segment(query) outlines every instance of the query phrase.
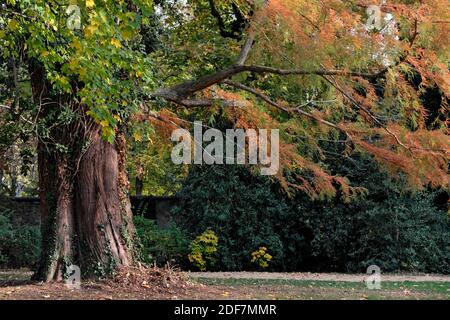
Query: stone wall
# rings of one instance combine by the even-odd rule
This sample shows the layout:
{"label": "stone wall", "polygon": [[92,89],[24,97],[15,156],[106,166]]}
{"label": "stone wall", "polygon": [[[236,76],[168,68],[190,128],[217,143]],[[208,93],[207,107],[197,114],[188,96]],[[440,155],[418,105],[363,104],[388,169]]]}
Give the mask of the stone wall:
{"label": "stone wall", "polygon": [[12,217],[12,223],[15,225],[20,225],[24,224],[31,225],[40,225],[40,214],[39,209],[40,207],[38,198],[12,198],[8,204],[12,207],[10,208],[16,213]]}
{"label": "stone wall", "polygon": [[[170,221],[170,209],[178,203],[180,199],[176,197],[162,197],[142,196],[140,197],[131,197],[131,201],[133,214],[139,214],[144,216],[147,218],[156,220],[157,224],[162,227],[166,227]],[[11,207],[16,213],[13,217],[13,223],[16,224],[40,225],[39,198],[12,198],[5,207]]]}
{"label": "stone wall", "polygon": [[138,196],[129,198],[131,201],[133,214],[138,215],[142,215],[146,218],[156,220],[157,224],[161,227],[167,227],[170,221],[171,216],[170,211],[173,207],[179,203],[180,198],[171,196],[172,197],[160,197],[144,196],[136,197]]}

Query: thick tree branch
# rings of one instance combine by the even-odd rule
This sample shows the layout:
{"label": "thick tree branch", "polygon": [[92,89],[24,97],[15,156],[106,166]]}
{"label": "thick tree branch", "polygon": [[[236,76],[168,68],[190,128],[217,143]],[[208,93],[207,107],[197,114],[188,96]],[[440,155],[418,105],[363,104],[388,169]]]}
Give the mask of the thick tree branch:
{"label": "thick tree branch", "polygon": [[241,50],[240,54],[236,63],[236,65],[241,66],[243,66],[245,63],[247,59],[253,45],[255,38],[255,33],[253,32],[252,31],[246,40]]}
{"label": "thick tree branch", "polygon": [[210,7],[212,16],[216,18],[220,33],[222,37],[226,38],[230,38],[238,40],[242,39],[242,31],[245,27],[247,20],[240,11],[239,7],[233,3],[231,4],[233,12],[234,18],[235,18],[231,24],[231,30],[227,30],[227,27],[223,18],[221,14],[218,9],[214,0],[209,0]]}
{"label": "thick tree branch", "polygon": [[[240,66],[244,65],[247,59],[253,45],[255,41],[256,35],[256,30],[251,28],[250,28],[248,37],[247,38],[242,48],[238,58],[235,64]],[[256,15],[255,20],[256,20],[260,19],[261,11],[257,14]],[[268,0],[264,1],[263,6],[267,6]]]}
{"label": "thick tree branch", "polygon": [[220,33],[222,37],[227,38],[227,37],[236,39],[236,35],[232,32],[227,31],[226,28],[224,21],[218,9],[217,8],[214,0],[209,0],[210,10],[211,8],[211,14],[216,18]]}
{"label": "thick tree branch", "polygon": [[215,105],[219,105],[225,107],[242,107],[245,105],[240,101],[229,100],[221,99],[186,99],[179,101],[179,104],[184,106],[187,107],[209,107]]}
{"label": "thick tree branch", "polygon": [[152,94],[153,97],[160,97],[178,103],[193,94],[225,80],[235,75],[245,72],[251,72],[261,74],[273,74],[282,76],[297,75],[314,75],[325,76],[329,75],[342,76],[371,78],[376,77],[378,73],[373,74],[369,73],[356,72],[341,70],[327,70],[323,69],[315,70],[289,69],[284,69],[255,65],[233,65],[233,66],[195,80],[191,80],[170,88],[164,88],[157,91]]}

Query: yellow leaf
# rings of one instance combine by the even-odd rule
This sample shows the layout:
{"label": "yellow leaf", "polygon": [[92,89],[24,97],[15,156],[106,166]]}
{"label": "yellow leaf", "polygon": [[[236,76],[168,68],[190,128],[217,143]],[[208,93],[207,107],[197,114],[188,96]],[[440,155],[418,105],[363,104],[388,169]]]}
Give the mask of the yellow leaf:
{"label": "yellow leaf", "polygon": [[[93,118],[95,117],[95,113],[91,110],[88,110],[86,113],[86,115],[91,116]],[[83,97],[81,101],[84,102],[85,98],[84,99]]]}
{"label": "yellow leaf", "polygon": [[16,30],[18,27],[18,23],[17,21],[13,19],[13,20],[10,21],[8,25],[9,29],[12,30]]}
{"label": "yellow leaf", "polygon": [[75,71],[76,70],[78,65],[78,61],[75,59],[71,59],[68,64],[69,64],[69,67],[71,71]]}
{"label": "yellow leaf", "polygon": [[84,31],[85,34],[88,38],[93,36],[97,30],[98,29],[97,26],[91,24],[87,26]]}
{"label": "yellow leaf", "polygon": [[64,86],[68,84],[69,83],[66,77],[61,77],[63,76],[59,77],[58,76],[58,80],[60,84],[60,85]]}
{"label": "yellow leaf", "polygon": [[80,51],[81,49],[81,43],[76,39],[74,39],[70,45],[70,47],[74,48],[76,51]]}
{"label": "yellow leaf", "polygon": [[110,127],[103,127],[102,129],[102,133],[103,137],[108,139],[109,142],[113,142],[114,138],[114,130]]}
{"label": "yellow leaf", "polygon": [[109,122],[106,120],[102,120],[100,123],[100,124],[102,127],[104,129],[108,127],[109,127]]}
{"label": "yellow leaf", "polygon": [[138,77],[139,78],[143,76],[143,72],[139,70],[138,69],[135,73],[137,78]]}
{"label": "yellow leaf", "polygon": [[95,4],[94,0],[86,0],[86,6],[87,8],[91,8],[95,6]]}
{"label": "yellow leaf", "polygon": [[121,34],[124,39],[125,40],[127,41],[131,39],[133,35],[133,30],[129,28],[123,28],[125,29],[121,30]]}
{"label": "yellow leaf", "polygon": [[117,48],[120,48],[122,46],[119,40],[114,38],[112,39],[111,40],[111,44]]}
{"label": "yellow leaf", "polygon": [[142,140],[142,135],[138,132],[134,132],[133,137],[135,141],[141,142]]}
{"label": "yellow leaf", "polygon": [[78,72],[81,78],[84,79],[84,78],[87,74],[87,73],[86,69],[82,68],[80,68],[79,72]]}

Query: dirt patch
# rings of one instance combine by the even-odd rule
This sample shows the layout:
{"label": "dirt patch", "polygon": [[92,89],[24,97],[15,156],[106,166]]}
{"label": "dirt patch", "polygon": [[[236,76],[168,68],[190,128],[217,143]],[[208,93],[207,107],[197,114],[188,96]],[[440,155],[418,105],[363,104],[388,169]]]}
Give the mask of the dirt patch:
{"label": "dirt patch", "polygon": [[207,286],[190,281],[185,275],[169,268],[129,268],[120,270],[114,278],[108,280],[98,281],[83,281],[79,290],[75,289],[71,289],[64,283],[39,283],[30,281],[31,273],[3,272],[0,275],[0,299],[17,300],[113,300],[119,299],[123,300],[196,299],[207,299],[215,289],[212,287],[205,290]]}

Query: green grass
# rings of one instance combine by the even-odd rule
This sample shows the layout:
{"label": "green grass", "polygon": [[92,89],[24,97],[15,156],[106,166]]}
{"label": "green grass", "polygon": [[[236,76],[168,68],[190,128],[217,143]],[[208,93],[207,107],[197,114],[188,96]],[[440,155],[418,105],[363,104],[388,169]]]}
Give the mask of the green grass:
{"label": "green grass", "polygon": [[[378,300],[379,299],[450,299],[450,282],[415,282],[411,281],[397,282],[381,282],[381,290],[369,290],[364,282],[324,281],[298,280],[270,279],[222,279],[198,278],[195,281],[208,285],[236,288],[237,289],[246,287],[256,292],[258,287],[269,289],[275,292],[274,298],[279,299],[291,298],[296,299],[357,299],[361,298]],[[259,298],[265,298],[262,294]]]}

